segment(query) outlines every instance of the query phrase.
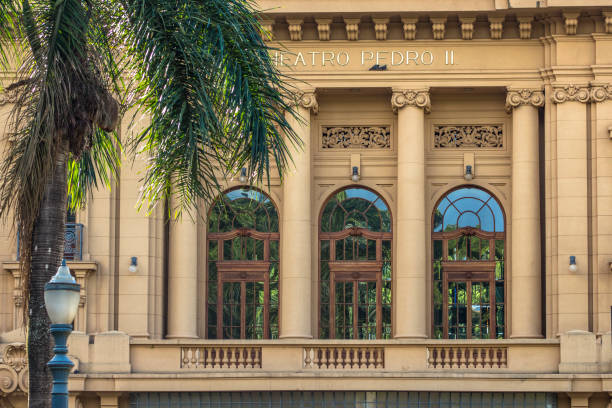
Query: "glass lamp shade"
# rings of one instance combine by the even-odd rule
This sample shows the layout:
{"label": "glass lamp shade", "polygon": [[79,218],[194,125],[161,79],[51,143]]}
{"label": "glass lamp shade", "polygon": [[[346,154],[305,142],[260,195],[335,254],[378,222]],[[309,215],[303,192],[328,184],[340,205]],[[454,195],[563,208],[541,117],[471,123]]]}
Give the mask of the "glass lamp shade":
{"label": "glass lamp shade", "polygon": [[53,324],[71,324],[76,316],[80,299],[80,286],[71,275],[65,260],[62,260],[62,265],[59,267],[57,272],[45,286],[44,293],[45,305],[50,319]]}
{"label": "glass lamp shade", "polygon": [[[77,284],[73,284],[77,286],[76,290],[69,288],[46,288],[44,295],[46,309],[50,319],[53,324],[70,324],[74,321],[78,308],[80,297],[80,292]],[[65,284],[57,284],[63,286],[68,286]]]}

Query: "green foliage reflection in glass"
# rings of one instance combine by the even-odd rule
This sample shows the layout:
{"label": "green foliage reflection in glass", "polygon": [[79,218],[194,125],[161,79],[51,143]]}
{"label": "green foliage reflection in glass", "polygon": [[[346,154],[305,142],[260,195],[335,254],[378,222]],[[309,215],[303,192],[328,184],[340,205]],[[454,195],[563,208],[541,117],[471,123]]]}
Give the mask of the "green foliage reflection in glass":
{"label": "green foliage reflection in glass", "polygon": [[228,192],[215,202],[209,216],[208,227],[208,232],[228,232],[233,230],[242,228],[251,229],[261,232],[278,232],[278,215],[274,205],[267,195],[257,190],[240,188],[232,190]]}
{"label": "green foliage reflection in glass", "polygon": [[[486,191],[471,186],[452,191],[442,198],[434,211],[433,218],[432,272],[433,278],[433,338],[444,338],[444,319],[448,325],[448,338],[504,338],[505,329],[504,256],[505,239],[499,239],[499,233],[504,233],[504,217],[501,207],[495,198]],[[449,281],[447,287],[443,288],[442,261],[495,261],[494,276],[491,281],[471,282]],[[495,234],[496,239],[481,238],[474,235],[464,235],[454,238],[446,238],[441,234],[454,231],[465,227],[469,227],[482,231]],[[491,311],[491,294],[495,292],[495,310]],[[471,317],[471,333],[468,333],[468,310]],[[491,333],[490,323],[493,319],[495,323],[495,333]],[[448,313],[445,317],[443,312],[445,301]],[[444,239],[449,249],[444,253]]]}
{"label": "green foliage reflection in glass", "polygon": [[[222,306],[222,338],[238,340],[241,336],[241,291],[245,290],[245,338],[250,339],[279,338],[279,242],[276,238],[269,241],[269,260],[264,258],[265,241],[245,236],[238,236],[231,239],[221,240],[209,239],[208,256],[209,261],[208,272],[207,338],[217,338],[217,309]],[[267,195],[257,190],[240,188],[229,191],[216,201],[210,212],[208,223],[208,234],[229,232],[240,229],[248,229],[260,232],[278,233],[278,214],[274,205]],[[219,242],[223,243],[223,261],[269,261],[269,296],[268,301],[269,333],[264,333],[265,309],[265,300],[264,281],[247,281],[242,288],[241,282],[224,282],[222,287],[223,297],[220,303],[217,297],[218,278],[216,270],[216,263],[219,259]]]}
{"label": "green foliage reflection in glass", "polygon": [[371,231],[380,232],[391,232],[391,218],[389,209],[385,203],[379,195],[369,190],[361,188],[348,188],[337,193],[329,199],[324,208],[321,218],[321,232],[337,232],[345,229],[354,227],[365,228]]}
{"label": "green foliage reflection in glass", "polygon": [[[330,274],[329,261],[377,261],[377,240],[359,236],[346,236],[334,241],[335,252],[330,254],[331,240],[322,238],[320,242],[320,338],[344,338],[375,339],[377,335],[376,325],[377,317],[377,290],[375,281],[339,281],[330,284]],[[339,232],[352,228],[361,228],[376,232],[391,232],[391,214],[383,199],[376,193],[363,188],[347,188],[336,193],[325,203],[321,217],[321,234]],[[381,303],[382,322],[381,337],[385,339],[391,337],[391,280],[392,272],[391,267],[392,245],[390,233],[389,238],[380,240],[382,269]],[[335,303],[335,333],[330,333],[330,301]],[[330,285],[335,284],[335,299],[330,299]],[[354,314],[357,314],[357,327],[354,326]]]}

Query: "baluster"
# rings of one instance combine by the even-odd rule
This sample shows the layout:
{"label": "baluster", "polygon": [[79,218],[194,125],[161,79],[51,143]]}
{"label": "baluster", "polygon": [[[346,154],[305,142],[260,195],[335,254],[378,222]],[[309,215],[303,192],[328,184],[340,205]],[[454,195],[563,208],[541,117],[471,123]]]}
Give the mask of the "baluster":
{"label": "baluster", "polygon": [[188,362],[187,353],[188,348],[181,348],[181,366],[183,367],[187,367]]}
{"label": "baluster", "polygon": [[304,348],[303,357],[303,364],[305,368],[310,368],[310,366],[312,362],[312,360],[310,356],[310,349],[308,348]]}
{"label": "baluster", "polygon": [[321,368],[321,364],[322,358],[321,359],[322,350],[319,348],[312,348],[313,358],[313,368],[317,368],[319,369]]}
{"label": "baluster", "polygon": [[247,352],[246,363],[246,368],[253,368],[253,363],[252,352],[251,348],[247,347],[246,348]]}
{"label": "baluster", "polygon": [[508,363],[507,358],[507,348],[504,348],[503,351],[503,367],[507,367]]}
{"label": "baluster", "polygon": [[376,367],[379,368],[384,368],[384,349],[381,348],[377,350]]}
{"label": "baluster", "polygon": [[486,368],[488,368],[492,367],[492,359],[491,350],[490,348],[486,348],[485,351],[485,361],[484,363]]}
{"label": "baluster", "polygon": [[322,348],[321,350],[320,348],[321,356],[321,363],[320,367],[323,368],[327,368],[329,367],[328,350],[327,348]]}
{"label": "baluster", "polygon": [[355,359],[355,348],[351,347],[347,349],[347,357],[349,368],[352,369],[356,367],[354,367]]}
{"label": "baluster", "polygon": [[220,348],[221,347],[216,347],[213,349],[214,355],[213,369],[214,368],[221,368]]}
{"label": "baluster", "polygon": [[458,367],[457,362],[456,348],[449,348],[450,360],[451,368],[456,368]]}
{"label": "baluster", "polygon": [[261,354],[262,352],[260,348],[258,348],[255,350],[256,360],[256,368],[261,368],[262,366],[262,359]]}
{"label": "baluster", "polygon": [[200,368],[203,366],[204,358],[204,354],[205,350],[202,348],[198,348],[197,351],[197,358],[196,367]]}
{"label": "baluster", "polygon": [[211,350],[210,348],[203,348],[204,354],[204,363],[203,367],[206,368],[213,364]]}
{"label": "baluster", "polygon": [[461,368],[463,365],[463,358],[464,358],[463,354],[463,350],[461,347],[457,347],[455,353],[457,357],[457,368]]}
{"label": "baluster", "polygon": [[374,368],[375,366],[375,361],[373,349],[370,348],[367,353],[368,353],[368,362],[367,367],[370,368]]}
{"label": "baluster", "polygon": [[477,348],[473,348],[471,351],[471,361],[472,365],[474,368],[478,368],[478,357],[479,355],[478,350]]}
{"label": "baluster", "polygon": [[450,360],[451,362],[450,353],[451,349],[447,347],[446,347],[444,348],[443,349],[443,361],[442,368],[450,368],[451,366]]}

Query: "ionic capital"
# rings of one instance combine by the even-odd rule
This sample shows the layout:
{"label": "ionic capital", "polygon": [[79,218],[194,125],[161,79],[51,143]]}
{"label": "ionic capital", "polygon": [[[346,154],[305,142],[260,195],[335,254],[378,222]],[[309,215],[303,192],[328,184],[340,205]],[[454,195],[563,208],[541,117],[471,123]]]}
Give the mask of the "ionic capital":
{"label": "ionic capital", "polygon": [[408,89],[404,89],[400,90],[394,90],[392,95],[391,102],[394,113],[406,106],[413,106],[423,108],[425,113],[429,113],[431,110],[431,104],[429,92],[429,89],[412,90]]}
{"label": "ionic capital", "polygon": [[531,89],[527,88],[521,89],[514,89],[508,88],[505,107],[507,112],[509,113],[515,108],[522,105],[530,105],[536,107],[540,107],[544,105],[544,92],[540,89]]}
{"label": "ionic capital", "polygon": [[590,96],[589,87],[585,85],[575,85],[571,84],[569,85],[559,85],[553,87],[552,101],[557,104],[562,103],[569,101],[574,101],[578,102],[585,103],[589,102]]}
{"label": "ionic capital", "polygon": [[298,91],[296,94],[296,104],[304,108],[312,110],[313,114],[318,114],[318,104],[315,93],[314,91]]}
{"label": "ionic capital", "polygon": [[612,100],[612,84],[603,84],[599,85],[591,86],[590,93],[590,97],[592,102],[603,102],[607,100]]}

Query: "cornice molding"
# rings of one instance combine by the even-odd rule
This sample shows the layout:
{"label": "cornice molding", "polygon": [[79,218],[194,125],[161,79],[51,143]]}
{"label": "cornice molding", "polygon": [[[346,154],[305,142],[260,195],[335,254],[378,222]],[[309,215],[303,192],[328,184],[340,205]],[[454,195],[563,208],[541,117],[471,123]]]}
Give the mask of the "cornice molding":
{"label": "cornice molding", "polygon": [[552,101],[557,104],[563,103],[569,101],[573,101],[578,102],[585,103],[589,102],[590,98],[590,91],[588,86],[584,85],[578,85],[571,84],[567,85],[553,85]]}
{"label": "cornice molding", "polygon": [[505,104],[506,112],[510,113],[513,109],[522,105],[530,105],[536,107],[540,107],[544,105],[545,100],[544,96],[544,92],[540,89],[524,88],[520,89],[516,89],[508,88],[507,91],[506,102]]}
{"label": "cornice molding", "polygon": [[396,112],[401,108],[408,106],[412,106],[422,108],[426,114],[431,111],[431,104],[429,90],[428,88],[424,89],[403,89],[393,90],[391,101],[394,113]]}

